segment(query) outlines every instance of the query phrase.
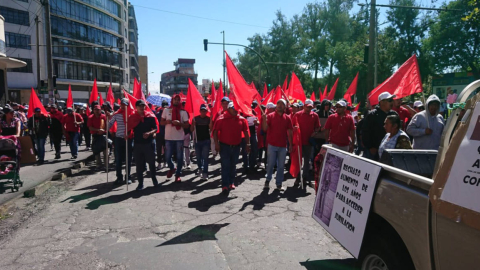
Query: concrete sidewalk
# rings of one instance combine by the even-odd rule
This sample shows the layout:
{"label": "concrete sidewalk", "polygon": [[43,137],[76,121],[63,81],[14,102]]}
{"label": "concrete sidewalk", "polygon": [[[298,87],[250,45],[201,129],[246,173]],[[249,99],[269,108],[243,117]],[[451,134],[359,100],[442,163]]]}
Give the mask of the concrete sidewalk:
{"label": "concrete sidewalk", "polygon": [[20,172],[20,180],[23,181],[23,187],[20,188],[18,192],[11,192],[10,188],[4,188],[0,185],[0,205],[1,205],[19,196],[23,196],[24,191],[31,189],[47,181],[51,180],[52,176],[67,168],[72,168],[74,164],[85,160],[92,155],[92,151],[84,151],[84,146],[79,147],[80,151],[76,160],[72,160],[69,148],[63,141],[61,159],[57,160],[54,160],[55,152],[51,150],[49,143],[45,145],[46,147],[45,159],[47,162],[40,166],[34,165],[22,165]]}
{"label": "concrete sidewalk", "polygon": [[[351,256],[318,224],[311,217],[314,200],[314,191],[309,187],[306,192],[292,187],[293,178],[284,183],[289,186],[283,194],[277,191],[263,189],[265,178],[261,173],[246,178],[243,174],[236,179],[238,187],[227,196],[220,194],[220,167],[218,159],[211,169],[211,178],[207,181],[201,180],[191,171],[186,171],[180,184],[165,179],[166,169],[156,173],[162,186],[154,188],[149,177],[145,182],[146,189],[142,191],[133,191],[137,184],[130,185],[128,193],[125,186],[118,187],[106,182],[105,174],[95,173],[78,182],[74,188],[58,198],[43,212],[22,225],[10,238],[1,243],[0,254],[2,269],[208,269],[353,269]],[[91,172],[82,170],[83,177]]]}

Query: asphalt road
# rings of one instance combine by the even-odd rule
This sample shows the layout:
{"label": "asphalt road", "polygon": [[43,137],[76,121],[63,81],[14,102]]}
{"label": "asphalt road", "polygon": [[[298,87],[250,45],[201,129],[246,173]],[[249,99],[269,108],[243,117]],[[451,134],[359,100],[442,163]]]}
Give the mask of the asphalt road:
{"label": "asphalt road", "polygon": [[[134,191],[135,185],[118,187],[106,182],[106,174],[83,170],[77,175],[78,181],[56,197],[49,199],[46,208],[30,218],[8,237],[0,241],[0,263],[3,269],[127,269],[353,269],[353,259],[311,216],[314,200],[314,190],[310,188],[304,191],[292,187],[293,179],[286,181],[287,190],[282,193],[271,189],[263,190],[264,174],[260,173],[247,177],[239,173],[236,182],[238,188],[226,196],[220,193],[220,166],[217,158],[214,165],[210,166],[211,178],[207,181],[199,179],[192,171],[185,171],[180,184],[167,180],[165,169],[157,172],[161,187],[154,188],[149,177],[145,182],[146,190]],[[112,180],[115,172],[110,172]]]}
{"label": "asphalt road", "polygon": [[[47,162],[40,166],[34,165],[22,166],[20,170],[20,180],[23,181],[23,187],[20,188],[18,192],[12,192],[10,188],[2,185],[0,185],[0,205],[18,196],[23,196],[23,192],[36,186],[48,180],[50,180],[53,175],[66,168],[70,168],[75,163],[86,159],[92,154],[91,151],[84,151],[84,146],[80,147],[78,158],[75,160],[70,159],[71,155],[68,146],[62,145],[62,152],[61,159],[57,160],[54,159],[55,152],[50,149],[50,144],[46,143],[46,152],[45,159]],[[6,182],[6,180],[1,180],[2,182]]]}

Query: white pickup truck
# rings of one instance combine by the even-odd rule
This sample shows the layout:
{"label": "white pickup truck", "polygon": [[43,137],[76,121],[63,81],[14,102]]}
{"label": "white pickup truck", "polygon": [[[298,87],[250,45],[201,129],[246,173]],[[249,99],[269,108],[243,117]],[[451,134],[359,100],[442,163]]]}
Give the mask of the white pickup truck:
{"label": "white pickup truck", "polygon": [[[387,155],[382,156],[381,162],[373,162],[382,168],[380,172],[369,215],[358,261],[361,269],[370,270],[382,270],[413,269],[424,270],[480,269],[480,231],[457,221],[451,220],[436,212],[432,207],[429,197],[429,192],[434,181],[432,177],[444,158],[460,113],[460,109],[456,109],[447,121],[439,151],[399,150],[389,150]],[[461,103],[466,101],[480,86],[480,80],[472,83],[465,88],[458,97],[457,102]],[[353,158],[364,159],[352,154],[341,152]],[[331,146],[324,146],[327,150]]]}

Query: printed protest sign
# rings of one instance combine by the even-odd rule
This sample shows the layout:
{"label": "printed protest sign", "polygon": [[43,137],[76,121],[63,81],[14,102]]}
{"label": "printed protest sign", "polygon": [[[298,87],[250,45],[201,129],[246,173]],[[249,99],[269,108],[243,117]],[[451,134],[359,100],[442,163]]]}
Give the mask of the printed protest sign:
{"label": "printed protest sign", "polygon": [[335,150],[329,147],[325,157],[319,186],[312,215],[314,219],[318,222],[350,252],[354,256],[358,258],[362,242],[376,184],[381,167],[371,163]]}
{"label": "printed protest sign", "polygon": [[472,210],[476,212],[480,212],[480,108],[479,103],[477,103],[472,115],[467,131],[459,147],[452,166],[443,191],[441,194],[441,200]]}

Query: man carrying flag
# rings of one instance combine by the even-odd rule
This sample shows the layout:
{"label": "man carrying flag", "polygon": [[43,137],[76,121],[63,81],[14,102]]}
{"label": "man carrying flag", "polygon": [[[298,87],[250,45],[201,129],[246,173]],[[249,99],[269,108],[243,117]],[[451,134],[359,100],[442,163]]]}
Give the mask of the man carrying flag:
{"label": "man carrying flag", "polygon": [[[37,164],[41,166],[44,162],[45,152],[45,142],[49,132],[50,118],[41,113],[41,109],[37,106],[34,110],[34,115],[28,119],[28,127],[31,133],[34,137],[36,147],[37,151],[38,160]],[[32,103],[30,106],[34,106]]]}
{"label": "man carrying flag", "polygon": [[137,100],[135,106],[137,111],[128,118],[128,128],[129,130],[133,129],[134,135],[134,154],[136,165],[136,173],[139,183],[136,190],[141,190],[144,188],[143,183],[143,173],[148,163],[151,178],[155,187],[159,185],[156,178],[155,153],[156,146],[155,145],[155,137],[158,130],[158,122],[153,112],[145,109],[146,105],[145,101],[141,100]]}
{"label": "man carrying flag", "polygon": [[[123,183],[122,164],[127,160],[128,172],[131,172],[131,166],[133,150],[133,135],[131,132],[127,132],[126,127],[126,116],[127,106],[129,106],[129,101],[127,98],[123,98],[120,103],[120,109],[115,112],[112,117],[109,121],[109,126],[113,126],[114,123],[117,123],[117,127],[115,139],[115,149],[114,147],[115,152],[116,174],[117,179],[113,184],[119,185]],[[133,183],[131,179],[129,174],[127,177],[127,184]],[[128,154],[128,158],[125,157],[126,151]],[[126,143],[127,139],[129,141]],[[127,151],[128,146],[128,153]]]}
{"label": "man carrying flag", "polygon": [[[183,149],[185,133],[184,132],[184,128],[189,128],[189,118],[187,112],[181,108],[181,98],[178,94],[173,96],[170,107],[163,110],[162,116],[160,124],[165,126],[166,157],[169,168],[167,175],[167,179],[171,178],[175,171],[175,182],[181,182],[181,177],[180,179],[183,163]],[[176,150],[177,166],[176,170],[172,160],[173,150]]]}
{"label": "man carrying flag", "polygon": [[[240,154],[240,146],[242,139],[242,133],[246,141],[249,142],[248,125],[246,119],[238,115],[238,113],[233,102],[229,102],[227,109],[228,111],[219,119],[215,122],[213,134],[214,135],[216,151],[220,152],[221,160],[222,193],[228,193],[229,189],[232,190],[236,188],[234,182],[236,165]],[[250,143],[247,143],[247,153],[250,153]]]}

